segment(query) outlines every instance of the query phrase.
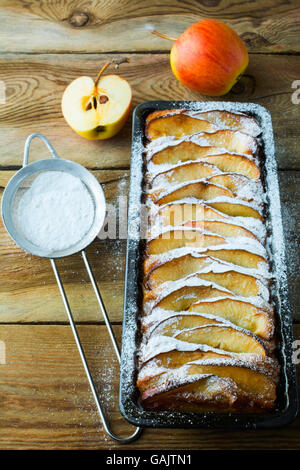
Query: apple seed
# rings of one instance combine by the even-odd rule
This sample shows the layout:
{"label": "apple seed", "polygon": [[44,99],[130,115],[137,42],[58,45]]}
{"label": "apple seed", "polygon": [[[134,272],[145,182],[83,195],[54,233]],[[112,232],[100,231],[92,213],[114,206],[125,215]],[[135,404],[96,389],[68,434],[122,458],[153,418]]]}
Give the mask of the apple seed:
{"label": "apple seed", "polygon": [[109,99],[106,95],[102,95],[99,97],[99,101],[101,105],[102,104],[106,103]]}

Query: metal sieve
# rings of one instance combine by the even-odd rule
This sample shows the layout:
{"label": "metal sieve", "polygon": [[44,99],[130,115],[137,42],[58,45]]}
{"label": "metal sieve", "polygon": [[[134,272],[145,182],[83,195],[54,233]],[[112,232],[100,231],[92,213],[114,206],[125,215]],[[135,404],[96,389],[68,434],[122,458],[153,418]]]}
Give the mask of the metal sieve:
{"label": "metal sieve", "polygon": [[[68,317],[69,321],[94,399],[105,430],[110,437],[120,443],[128,443],[137,438],[141,432],[141,428],[137,428],[133,434],[126,438],[118,437],[110,430],[90,372],[64,288],[54,258],[69,256],[80,251],[86,268],[115,351],[117,358],[120,363],[120,352],[95,279],[84,250],[96,237],[104,223],[106,206],[104,193],[96,178],[84,167],[72,161],[61,159],[45,136],[35,132],[27,138],[24,150],[23,166],[10,180],[5,189],[2,199],[2,218],[7,231],[16,244],[32,255],[49,258],[52,266]],[[62,250],[50,252],[35,245],[26,238],[18,226],[14,213],[21,195],[32,183],[39,174],[46,171],[56,171],[65,172],[80,179],[88,191],[92,199],[94,207],[94,216],[92,224],[87,230],[82,239],[72,246]],[[37,137],[43,141],[54,158],[44,159],[28,164],[28,160],[31,141]]]}

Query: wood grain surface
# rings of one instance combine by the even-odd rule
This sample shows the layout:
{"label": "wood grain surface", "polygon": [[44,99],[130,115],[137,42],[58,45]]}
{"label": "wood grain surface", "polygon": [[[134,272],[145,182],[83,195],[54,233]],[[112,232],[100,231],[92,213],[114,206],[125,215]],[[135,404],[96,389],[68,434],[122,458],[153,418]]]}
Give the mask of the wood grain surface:
{"label": "wood grain surface", "polygon": [[108,0],[100,0],[89,2],[78,0],[60,0],[55,2],[18,0],[2,0],[0,4],[0,32],[1,50],[7,52],[88,52],[167,51],[172,46],[169,42],[152,36],[149,31],[154,28],[176,38],[189,26],[195,22],[207,17],[221,20],[233,27],[244,40],[249,50],[253,52],[299,52],[300,46],[297,35],[299,31],[300,15],[299,1],[295,0],[254,0],[250,2],[245,0],[238,1],[228,0],[180,0],[164,1],[124,0],[120,1]]}
{"label": "wood grain surface", "polygon": [[[86,75],[96,76],[100,67],[108,58],[123,57],[119,54],[106,56],[102,55],[22,55],[11,54],[0,56],[0,74],[6,85],[7,103],[0,105],[0,166],[20,165],[22,158],[24,142],[29,133],[38,131],[44,133],[55,145],[56,149],[61,156],[72,159],[90,168],[128,168],[130,159],[131,118],[118,136],[107,141],[97,142],[84,140],[68,127],[62,116],[61,107],[61,98],[64,90],[68,83],[77,76]],[[300,169],[300,149],[297,143],[300,137],[300,131],[298,121],[300,105],[292,104],[292,95],[295,91],[291,84],[300,77],[300,56],[255,54],[251,56],[247,73],[228,95],[221,99],[229,101],[252,101],[263,105],[271,112],[273,120],[278,163],[280,168]],[[210,99],[189,90],[178,82],[171,72],[168,54],[129,54],[129,64],[122,64],[117,72],[128,79],[133,89],[133,106],[147,100],[195,100],[206,101]],[[38,159],[47,154],[47,150],[37,141],[32,144],[31,160]]]}
{"label": "wood grain surface", "polygon": [[[98,417],[77,350],[69,327],[61,325],[6,325],[1,328],[0,340],[4,341],[6,346],[6,364],[1,365],[0,400],[1,413],[0,428],[1,434],[0,449],[113,449],[121,447],[109,439],[104,433]],[[299,448],[300,432],[300,416],[292,424],[279,430],[226,431],[222,430],[146,429],[136,442],[126,445],[125,449],[249,449],[274,449],[274,444],[282,449],[292,449]],[[132,428],[120,415],[118,409],[118,367],[104,326],[86,325],[79,327],[79,332],[91,369],[92,374],[114,431],[124,436],[131,432]],[[298,324],[295,328],[295,338],[300,339],[300,328]],[[120,339],[121,327],[115,326],[115,333]]]}

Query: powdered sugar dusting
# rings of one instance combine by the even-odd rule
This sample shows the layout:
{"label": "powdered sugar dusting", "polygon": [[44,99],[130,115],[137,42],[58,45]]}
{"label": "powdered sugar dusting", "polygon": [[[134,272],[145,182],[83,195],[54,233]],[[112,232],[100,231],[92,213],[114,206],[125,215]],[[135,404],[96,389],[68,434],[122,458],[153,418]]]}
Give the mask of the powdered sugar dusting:
{"label": "powdered sugar dusting", "polygon": [[[278,294],[278,287],[283,293],[286,287],[286,278],[284,266],[284,252],[281,220],[275,217],[279,210],[280,206],[277,188],[277,176],[273,153],[273,139],[269,114],[259,106],[250,104],[228,103],[179,103],[182,107],[188,109],[190,114],[202,120],[203,116],[197,116],[197,112],[215,109],[232,111],[238,113],[252,114],[259,116],[260,128],[258,129],[256,124],[248,129],[249,134],[244,130],[235,132],[235,137],[232,141],[231,149],[226,146],[228,141],[225,133],[220,132],[208,134],[200,134],[181,138],[163,137],[152,142],[146,148],[149,163],[148,168],[152,176],[171,169],[175,165],[155,165],[152,161],[152,156],[156,154],[161,150],[187,140],[194,141],[198,145],[212,148],[216,143],[216,137],[218,137],[218,148],[212,152],[232,153],[243,155],[261,165],[265,174],[265,185],[268,190],[272,187],[272,196],[274,187],[276,195],[271,205],[269,197],[265,198],[264,193],[252,189],[239,187],[234,202],[254,208],[263,216],[265,216],[265,204],[269,205],[268,210],[267,234],[265,226],[261,220],[250,217],[229,217],[230,223],[233,219],[240,224],[259,236],[259,243],[254,240],[248,241],[243,238],[232,240],[227,244],[209,247],[209,250],[217,250],[222,248],[245,248],[251,253],[258,253],[265,259],[272,259],[272,266],[277,276],[276,282],[271,289],[272,297],[279,306],[279,317],[281,312]],[[198,285],[199,281],[203,285],[209,281],[198,280],[196,276],[191,275],[181,280],[165,283],[157,292],[158,296],[144,304],[144,313],[148,314],[143,319],[143,323],[154,326],[157,321],[161,321],[163,315],[167,318],[171,314],[155,306],[157,299],[161,296],[165,296],[167,292],[175,292],[179,285]],[[272,277],[267,261],[259,264],[255,273],[259,287],[258,296],[244,298],[271,313],[272,307],[268,300],[269,288],[268,280]],[[259,365],[259,360],[254,361],[252,366],[245,356],[244,360],[229,358],[225,361],[207,360],[200,364],[205,365],[223,365],[243,367],[249,367],[254,370],[263,373],[267,373],[265,368]],[[207,248],[199,248],[183,247],[177,250],[168,251],[160,255],[151,255],[152,261],[164,262],[191,252],[197,256],[206,252]],[[285,347],[291,342],[291,336],[287,336],[287,332],[291,332],[290,319],[287,315],[284,321],[280,316],[279,326],[280,332],[285,344],[284,349],[283,366],[286,367],[290,359],[290,351]],[[174,371],[165,371],[168,377],[167,382],[171,388],[174,384],[186,383],[187,377],[187,367],[191,365],[187,364]],[[131,401],[134,391],[134,386],[126,396],[129,407],[131,415],[147,417],[147,422],[151,423],[151,418],[148,412],[136,409]],[[134,358],[134,336],[137,324],[130,321],[126,312],[125,321],[129,328],[129,334],[132,340],[130,351],[125,346],[126,360],[132,354]],[[212,384],[217,383],[217,390],[221,385],[221,381],[215,382],[216,378],[208,374],[188,374],[190,383],[204,378],[210,379]],[[209,272],[224,272],[230,267],[225,265],[217,260]],[[160,336],[156,347],[167,351],[170,346],[170,338],[164,339]],[[137,307],[134,301],[132,303],[127,301],[127,307],[136,321]],[[265,159],[262,164],[258,157],[259,145],[262,141],[265,151]],[[215,288],[224,292],[224,298],[226,298],[226,293],[232,295],[230,290],[222,288],[218,284],[208,283]],[[167,413],[169,425],[178,419],[178,414]],[[211,201],[205,201],[205,205],[211,202],[224,202],[224,197],[219,199],[215,198]],[[135,265],[134,260],[129,259],[127,271]],[[143,148],[142,134],[139,134],[136,139]],[[128,383],[133,377],[125,373],[124,380]],[[166,378],[162,378],[161,390],[165,389]],[[156,416],[154,421],[163,423],[163,412],[160,419]],[[260,141],[256,139],[261,128],[263,132]],[[185,347],[192,349],[196,346],[189,342]],[[151,367],[147,370],[152,375],[157,373]],[[132,366],[128,368],[134,373],[135,364],[133,359]],[[233,393],[232,385],[225,380],[226,384]],[[164,182],[161,178],[161,185],[156,186],[164,189]],[[155,212],[151,202],[149,206],[151,212]],[[140,157],[145,149],[139,148]],[[149,351],[155,352],[155,344]],[[147,348],[147,340],[142,346]],[[239,392],[237,389],[234,393],[238,396]],[[156,210],[155,218],[160,213]],[[270,237],[270,227],[272,231],[272,237]],[[189,422],[193,422],[193,418],[189,418]],[[215,122],[219,127],[221,122]],[[277,252],[274,257],[274,247]],[[179,312],[173,312],[174,317]],[[169,102],[168,108],[173,106]],[[133,160],[137,157],[133,153]],[[166,227],[162,230],[171,229]],[[288,308],[286,302],[284,307]],[[179,393],[178,397],[184,395]],[[226,125],[221,128],[226,129]],[[244,271],[249,275],[249,271]],[[225,352],[230,355],[230,351]],[[237,271],[241,272],[239,267]]]}

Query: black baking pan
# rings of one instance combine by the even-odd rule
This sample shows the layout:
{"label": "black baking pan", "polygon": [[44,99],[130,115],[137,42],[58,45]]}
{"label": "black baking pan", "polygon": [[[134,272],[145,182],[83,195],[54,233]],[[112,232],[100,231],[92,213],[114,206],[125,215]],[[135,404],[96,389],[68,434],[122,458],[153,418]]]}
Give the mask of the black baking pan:
{"label": "black baking pan", "polygon": [[[128,213],[128,229],[124,305],[120,386],[120,411],[130,423],[144,427],[189,428],[217,428],[240,429],[273,428],[286,425],[296,417],[298,409],[296,371],[292,359],[293,326],[291,310],[289,304],[284,239],[281,214],[277,167],[274,152],[274,143],[271,116],[263,106],[250,103],[165,101],[152,101],[142,103],[135,109],[133,117],[131,167]],[[262,129],[261,142],[262,177],[267,197],[266,220],[268,231],[268,246],[272,268],[275,278],[271,294],[275,306],[278,344],[278,358],[281,369],[280,383],[278,384],[276,409],[268,413],[242,414],[233,413],[229,414],[209,412],[205,413],[184,413],[172,411],[145,411],[139,403],[139,392],[136,386],[137,369],[135,356],[139,340],[139,314],[141,302],[141,290],[140,269],[143,253],[142,226],[140,208],[143,192],[143,156],[145,140],[144,134],[145,120],[148,114],[154,111],[174,108],[181,108],[201,111],[218,109],[243,113],[253,116],[259,123]]]}

